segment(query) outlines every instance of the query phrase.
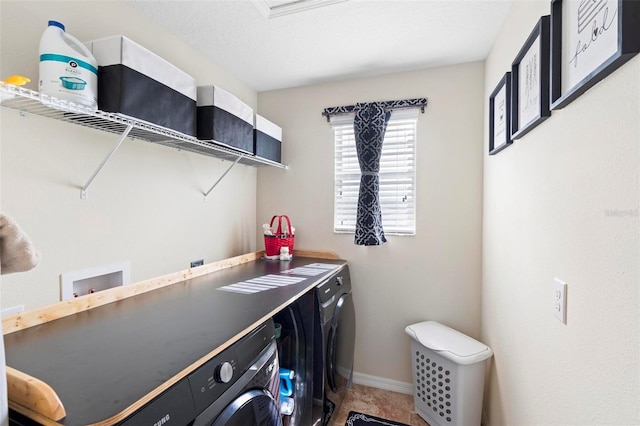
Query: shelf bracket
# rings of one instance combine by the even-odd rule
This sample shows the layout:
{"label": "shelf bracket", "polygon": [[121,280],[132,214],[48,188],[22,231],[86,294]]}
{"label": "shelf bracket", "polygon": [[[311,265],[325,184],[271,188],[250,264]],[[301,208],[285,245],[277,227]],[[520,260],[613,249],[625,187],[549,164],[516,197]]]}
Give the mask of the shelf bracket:
{"label": "shelf bracket", "polygon": [[236,159],[227,169],[218,179],[204,195],[204,197],[205,201],[210,192],[216,187],[219,183],[228,173],[240,160],[243,157],[239,156]]}
{"label": "shelf bracket", "polygon": [[80,199],[88,199],[88,189],[91,184],[96,177],[107,163],[112,157],[129,134],[133,127],[133,124],[128,124],[127,127],[111,150],[89,179],[85,185],[81,188],[81,192]]}

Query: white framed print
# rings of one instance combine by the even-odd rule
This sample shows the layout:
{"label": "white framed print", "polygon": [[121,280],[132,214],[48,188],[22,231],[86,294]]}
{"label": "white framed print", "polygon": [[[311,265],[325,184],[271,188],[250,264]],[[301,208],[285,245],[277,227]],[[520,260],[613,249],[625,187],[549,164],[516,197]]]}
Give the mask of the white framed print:
{"label": "white framed print", "polygon": [[547,14],[540,19],[526,41],[512,64],[512,104],[511,125],[512,139],[517,139],[523,136],[551,115],[549,97],[550,63],[550,18]]}

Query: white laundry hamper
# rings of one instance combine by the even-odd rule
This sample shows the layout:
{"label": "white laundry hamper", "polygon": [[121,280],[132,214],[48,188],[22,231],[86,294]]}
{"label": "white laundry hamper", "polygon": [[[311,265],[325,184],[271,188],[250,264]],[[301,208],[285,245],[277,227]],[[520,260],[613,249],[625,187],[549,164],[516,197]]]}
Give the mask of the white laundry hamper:
{"label": "white laundry hamper", "polygon": [[411,344],[412,370],[414,389],[414,407],[417,413],[432,426],[465,426],[480,425],[481,421],[486,360],[494,354],[489,347],[466,335],[435,321],[426,321],[407,326],[404,330],[412,337]]}

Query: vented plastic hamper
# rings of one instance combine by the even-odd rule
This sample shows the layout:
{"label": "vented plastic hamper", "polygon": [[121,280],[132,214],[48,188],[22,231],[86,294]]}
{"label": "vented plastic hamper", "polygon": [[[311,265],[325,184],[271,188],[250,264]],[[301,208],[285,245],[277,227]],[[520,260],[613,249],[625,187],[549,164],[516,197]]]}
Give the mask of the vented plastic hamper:
{"label": "vented plastic hamper", "polygon": [[480,425],[481,421],[485,371],[485,361],[493,355],[491,348],[474,339],[435,321],[427,321],[408,326],[404,329],[412,338],[411,345],[412,365],[414,388],[414,407],[417,413],[432,426],[463,426]]}

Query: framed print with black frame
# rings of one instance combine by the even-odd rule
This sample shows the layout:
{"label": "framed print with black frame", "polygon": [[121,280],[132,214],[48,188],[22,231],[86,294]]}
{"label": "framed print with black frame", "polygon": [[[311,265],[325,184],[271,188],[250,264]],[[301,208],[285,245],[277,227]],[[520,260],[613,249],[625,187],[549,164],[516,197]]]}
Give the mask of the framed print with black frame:
{"label": "framed print with black frame", "polygon": [[494,155],[510,145],[512,143],[510,127],[511,119],[511,72],[506,72],[490,96],[489,101],[489,155]]}
{"label": "framed print with black frame", "polygon": [[523,136],[551,115],[549,97],[550,61],[550,16],[541,17],[512,64],[512,93],[511,134],[513,141]]}
{"label": "framed print with black frame", "polygon": [[552,0],[551,5],[551,109],[561,109],[577,98],[626,62],[640,51],[640,0]]}

